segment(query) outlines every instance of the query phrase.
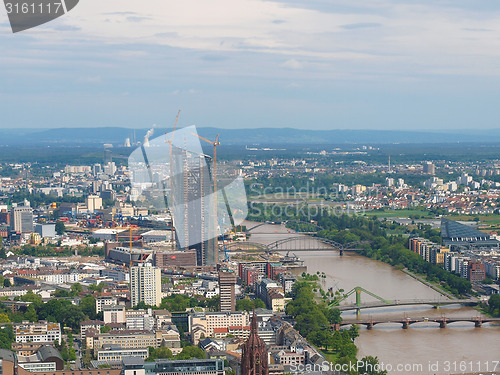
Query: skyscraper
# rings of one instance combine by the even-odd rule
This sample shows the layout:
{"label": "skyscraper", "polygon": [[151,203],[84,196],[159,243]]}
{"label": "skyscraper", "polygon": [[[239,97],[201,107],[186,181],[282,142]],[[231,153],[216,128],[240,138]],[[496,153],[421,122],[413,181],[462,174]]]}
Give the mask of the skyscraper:
{"label": "skyscraper", "polygon": [[250,336],[243,346],[241,366],[241,375],[269,375],[269,369],[267,348],[263,340],[258,335],[257,321],[254,310],[252,319]]}
{"label": "skyscraper", "polygon": [[219,285],[220,307],[220,311],[236,311],[235,302],[235,286],[237,282],[237,278],[234,272],[227,271],[222,269],[219,273]]}
{"label": "skyscraper", "polygon": [[161,269],[154,267],[149,263],[141,263],[137,266],[131,267],[130,272],[130,282],[131,304],[132,307],[136,306],[139,302],[143,301],[145,304],[153,306],[159,306],[161,303]]}
{"label": "skyscraper", "polygon": [[214,212],[213,202],[211,198],[212,190],[211,172],[209,166],[209,156],[194,153],[181,148],[173,147],[171,161],[173,170],[172,179],[172,187],[174,191],[171,195],[170,207],[175,207],[173,214],[177,237],[176,242],[185,250],[196,249],[198,266],[215,266],[218,262],[218,252],[215,244],[216,230],[212,216]]}

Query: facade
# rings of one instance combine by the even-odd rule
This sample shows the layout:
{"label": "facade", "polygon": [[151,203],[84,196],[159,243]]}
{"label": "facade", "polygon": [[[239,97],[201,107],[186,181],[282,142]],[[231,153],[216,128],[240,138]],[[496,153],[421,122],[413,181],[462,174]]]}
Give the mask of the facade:
{"label": "facade", "polygon": [[117,345],[108,345],[110,346],[105,346],[101,349],[97,351],[97,355],[98,361],[109,361],[111,362],[122,361],[123,358],[128,357],[137,357],[145,359],[149,356],[148,348],[124,349]]}
{"label": "facade", "polygon": [[151,346],[155,348],[159,347],[156,336],[153,332],[139,331],[113,331],[108,333],[100,334],[94,341],[93,345],[97,350],[110,345],[119,346],[123,349],[132,349],[147,348]]}
{"label": "facade", "polygon": [[19,324],[14,324],[14,330],[16,342],[24,342],[22,343],[30,342],[37,343],[35,342],[53,343],[55,340],[60,342],[61,338],[61,331],[59,323],[52,323],[44,321],[36,323],[31,323],[26,321]]}
{"label": "facade", "polygon": [[103,311],[104,306],[109,306],[116,305],[117,301],[116,297],[110,295],[108,296],[98,296],[96,299],[96,313]]}
{"label": "facade", "polygon": [[220,306],[220,311],[235,311],[236,309],[235,286],[237,282],[237,278],[234,272],[224,271],[219,271],[219,284]]}
{"label": "facade", "polygon": [[55,224],[35,224],[35,232],[39,234],[42,238],[52,238],[56,237],[56,235]]}
{"label": "facade", "polygon": [[467,274],[467,279],[471,282],[480,282],[484,280],[486,275],[485,272],[485,267],[484,263],[471,261],[468,265]]}
{"label": "facade", "polygon": [[202,337],[211,337],[215,334],[216,330],[224,329],[228,330],[230,327],[234,333],[247,331],[248,332],[250,324],[250,319],[248,311],[239,311],[237,312],[211,312],[197,313],[189,316],[189,329],[193,343],[197,345]]}
{"label": "facade", "polygon": [[153,362],[146,362],[139,358],[127,358],[122,361],[123,375],[176,375],[225,375],[224,364],[224,360],[220,359],[201,359],[179,360],[157,360]]}
{"label": "facade", "polygon": [[24,233],[29,233],[33,232],[33,209],[28,206],[21,206],[17,207],[13,207],[11,211],[11,215],[10,220],[11,229],[17,232]]}
{"label": "facade", "polygon": [[197,262],[197,256],[195,250],[189,250],[185,251],[159,251],[155,253],[155,266],[164,269],[164,268],[187,267],[192,267],[196,266]]}
{"label": "facade", "polygon": [[107,305],[109,306],[104,306],[101,311],[103,311],[103,317],[104,323],[108,324],[111,323],[126,323],[125,308],[125,306],[121,305]]}
{"label": "facade", "polygon": [[153,306],[159,306],[161,303],[161,269],[154,267],[149,263],[142,263],[137,266],[131,267],[130,274],[130,282],[131,304],[132,306],[136,306],[139,302],[143,301],[145,304]]}

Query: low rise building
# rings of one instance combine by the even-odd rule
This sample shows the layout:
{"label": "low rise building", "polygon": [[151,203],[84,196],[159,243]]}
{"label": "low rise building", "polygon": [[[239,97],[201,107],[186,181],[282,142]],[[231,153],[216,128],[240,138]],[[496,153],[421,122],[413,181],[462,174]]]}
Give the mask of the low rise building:
{"label": "low rise building", "polygon": [[52,343],[56,341],[61,342],[61,331],[59,323],[54,323],[42,321],[36,323],[32,323],[27,321],[23,321],[23,323],[17,324],[14,325],[14,329],[15,337],[16,342],[41,342],[45,343],[49,342]]}

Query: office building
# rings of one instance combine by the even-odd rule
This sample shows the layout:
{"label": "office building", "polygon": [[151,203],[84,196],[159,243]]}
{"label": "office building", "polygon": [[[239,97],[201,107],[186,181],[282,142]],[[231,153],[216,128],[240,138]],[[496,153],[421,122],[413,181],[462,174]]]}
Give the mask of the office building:
{"label": "office building", "polygon": [[229,270],[223,270],[219,272],[219,284],[220,306],[220,311],[224,312],[227,311],[235,311],[236,309],[235,286],[237,282],[237,278],[234,272],[230,272]]}
{"label": "office building", "polygon": [[11,229],[17,232],[24,233],[29,233],[33,232],[33,209],[28,206],[19,206],[17,207],[13,207],[11,211],[10,221]]}
{"label": "office building", "polygon": [[434,175],[435,173],[435,166],[434,164],[430,162],[425,162],[423,166],[423,173],[425,174]]}
{"label": "office building", "polygon": [[98,196],[94,195],[88,195],[86,199],[86,205],[89,213],[90,212],[94,212],[98,210],[103,208],[102,202],[102,198]]}
{"label": "office building", "polygon": [[212,180],[209,165],[210,158],[205,155],[192,153],[177,147],[173,147],[171,164],[173,169],[172,177],[172,185],[173,193],[170,198],[174,207],[173,214],[176,237],[176,243],[184,250],[195,249],[197,256],[197,266],[215,266],[218,262],[218,251],[216,247],[216,222],[214,204],[212,197]]}
{"label": "office building", "polygon": [[35,224],[35,232],[39,234],[42,238],[52,238],[56,237],[56,235],[55,224]]}
{"label": "office building", "polygon": [[131,267],[130,274],[130,282],[131,304],[132,306],[136,306],[141,301],[150,306],[159,306],[161,303],[161,270],[153,266],[149,263],[142,263],[137,266]]}

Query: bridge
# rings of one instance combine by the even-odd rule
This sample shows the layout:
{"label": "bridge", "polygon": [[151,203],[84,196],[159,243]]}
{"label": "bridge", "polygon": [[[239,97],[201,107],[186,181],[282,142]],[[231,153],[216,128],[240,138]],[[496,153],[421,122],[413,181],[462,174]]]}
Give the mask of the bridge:
{"label": "bridge", "polygon": [[340,251],[340,256],[346,251],[357,251],[361,250],[360,245],[367,242],[360,241],[343,244],[338,243],[338,242],[321,237],[315,237],[302,235],[300,236],[289,237],[275,241],[267,245],[268,251],[270,252],[285,251],[292,251],[296,252],[305,251],[331,251],[336,250]]}
{"label": "bridge", "polygon": [[458,322],[469,322],[474,323],[475,327],[481,327],[485,323],[500,323],[500,318],[492,318],[479,316],[473,317],[448,317],[443,316],[439,317],[428,317],[417,318],[405,317],[401,319],[377,319],[355,320],[345,320],[338,324],[331,325],[333,329],[336,330],[343,326],[358,324],[367,326],[368,331],[378,324],[397,323],[401,324],[403,329],[408,329],[412,324],[424,322],[431,322],[438,323],[440,328],[446,328],[448,324]]}
{"label": "bridge", "polygon": [[[444,300],[430,299],[420,299],[398,300],[393,300],[395,301],[385,299],[361,287],[357,286],[352,289],[343,295],[336,298],[329,303],[329,308],[337,308],[342,311],[355,310],[359,313],[361,309],[386,307],[395,306],[420,305],[430,305],[436,307],[455,304],[472,305],[478,305],[479,300],[475,298],[463,299],[448,299]],[[366,294],[377,300],[373,302],[362,303],[361,298],[362,293]],[[356,302],[354,304],[344,305],[340,304],[355,293]]]}
{"label": "bridge", "polygon": [[440,306],[458,304],[469,306],[476,306],[479,302],[477,299],[471,298],[469,299],[451,299],[447,300],[425,299],[417,299],[403,300],[387,301],[387,303],[377,301],[369,303],[364,303],[359,305],[355,304],[345,305],[336,306],[339,310],[344,311],[365,309],[374,308],[397,306],[425,305],[430,305],[436,308]]}
{"label": "bridge", "polygon": [[[291,220],[281,223],[284,224],[290,229],[295,230],[292,228],[288,227],[288,224],[296,224],[306,226],[310,228],[312,229],[309,231],[297,231],[297,233],[308,234],[310,234],[315,235],[319,230],[323,230],[324,228],[314,223],[295,220]],[[246,228],[246,233],[257,233],[254,230],[267,224],[270,224],[269,222],[264,222],[256,225],[250,228]],[[269,234],[267,233],[258,233],[261,234]],[[272,223],[272,224],[276,224],[277,223]],[[268,233],[271,234],[273,233]]]}
{"label": "bridge", "polygon": [[[343,244],[321,237],[314,237],[303,235],[298,235],[300,236],[289,237],[275,241],[266,245],[261,243],[249,241],[244,241],[226,242],[225,244],[227,251],[263,251],[267,252],[290,251],[294,252],[311,251],[339,251],[341,256],[346,251],[356,251],[361,250],[360,245],[368,242],[354,242]],[[224,250],[222,246],[220,250]]]}

